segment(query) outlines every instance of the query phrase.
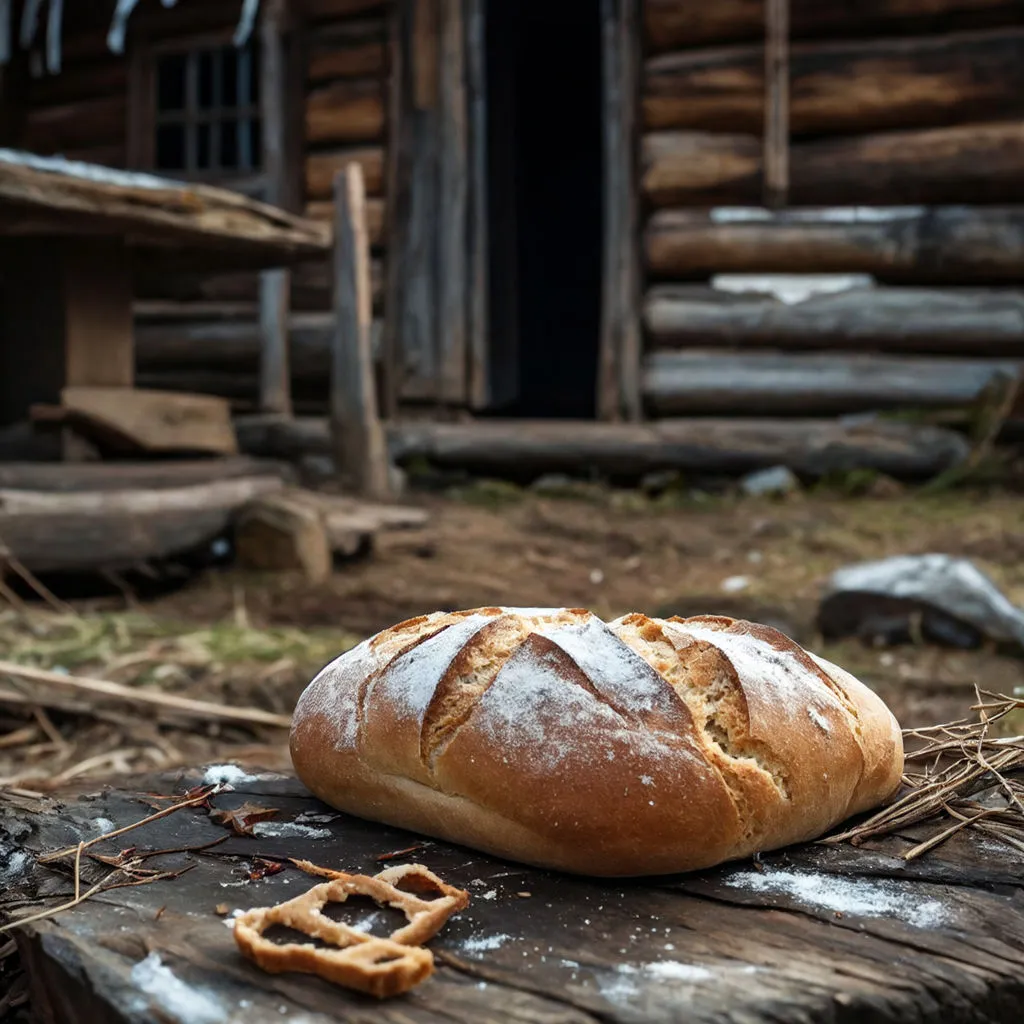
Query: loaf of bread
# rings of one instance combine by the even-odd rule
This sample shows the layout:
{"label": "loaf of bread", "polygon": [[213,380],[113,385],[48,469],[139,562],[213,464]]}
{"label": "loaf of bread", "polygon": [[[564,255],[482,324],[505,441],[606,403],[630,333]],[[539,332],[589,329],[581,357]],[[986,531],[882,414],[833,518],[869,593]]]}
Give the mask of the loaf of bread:
{"label": "loaf of bread", "polygon": [[888,800],[898,788],[904,762],[899,724],[878,696],[843,670],[808,652],[771,627],[720,617],[656,619],[633,613],[608,624],[585,609],[484,608],[418,617],[384,630],[326,666],[301,695],[292,723],[291,754],[298,775],[314,794],[336,809],[537,866],[599,876],[627,876],[688,871],[818,837],[838,822]]}

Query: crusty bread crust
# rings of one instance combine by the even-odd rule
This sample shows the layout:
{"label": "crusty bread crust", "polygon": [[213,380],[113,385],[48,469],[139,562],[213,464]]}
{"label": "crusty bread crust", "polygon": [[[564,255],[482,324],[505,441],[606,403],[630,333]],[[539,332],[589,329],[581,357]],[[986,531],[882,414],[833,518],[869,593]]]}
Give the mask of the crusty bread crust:
{"label": "crusty bread crust", "polygon": [[305,690],[296,708],[291,735],[291,756],[299,777],[321,799],[340,810],[535,865],[596,876],[629,876],[694,870],[819,836],[846,817],[884,803],[898,789],[904,763],[899,725],[879,697],[843,670],[806,651],[771,627],[720,617],[654,619],[634,613],[608,624],[584,609],[483,609],[418,617],[383,631],[327,666]]}

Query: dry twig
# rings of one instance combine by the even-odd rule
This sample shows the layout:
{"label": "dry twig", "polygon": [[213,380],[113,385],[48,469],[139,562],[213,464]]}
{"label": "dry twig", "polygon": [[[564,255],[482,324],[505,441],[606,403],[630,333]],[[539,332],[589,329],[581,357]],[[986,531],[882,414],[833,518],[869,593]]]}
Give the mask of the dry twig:
{"label": "dry twig", "polygon": [[[114,699],[132,704],[153,706],[201,720],[235,722],[289,729],[291,722],[290,717],[253,708],[237,708],[156,691],[129,687],[109,681],[79,677],[0,660],[0,674],[43,684],[57,688]],[[36,704],[47,703],[44,697],[36,696],[32,701]]]}
{"label": "dry twig", "polygon": [[[903,793],[894,802],[851,829],[824,839],[823,843],[849,842],[856,845],[871,837],[886,835],[930,819],[952,819],[935,834],[903,854],[905,860],[915,859],[964,829],[973,828],[1024,851],[1024,736],[998,737],[990,735],[992,725],[1015,711],[1024,710],[1024,700],[976,689],[975,719],[964,719],[923,728],[903,730],[905,739],[921,741],[922,746],[907,753],[905,762],[916,770],[905,770]],[[981,804],[971,798],[985,792],[1005,803],[1001,805]]]}
{"label": "dry twig", "polygon": [[[115,889],[177,878],[195,865],[189,865],[182,869],[165,871],[146,869],[144,865],[145,860],[162,853],[179,851],[157,851],[149,854],[132,852],[130,856],[121,855],[113,860],[113,870],[97,883],[83,892],[81,888],[81,864],[83,852],[97,843],[120,836],[177,811],[203,804],[221,790],[220,786],[208,787],[132,824],[106,833],[93,839],[38,857],[37,863],[49,864],[73,854],[73,873],[74,895],[71,900],[29,916],[16,919],[0,927],[0,934],[33,922],[45,919],[77,906],[94,895]],[[123,880],[113,881],[119,876],[124,876]],[[200,848],[216,845],[209,843]]]}

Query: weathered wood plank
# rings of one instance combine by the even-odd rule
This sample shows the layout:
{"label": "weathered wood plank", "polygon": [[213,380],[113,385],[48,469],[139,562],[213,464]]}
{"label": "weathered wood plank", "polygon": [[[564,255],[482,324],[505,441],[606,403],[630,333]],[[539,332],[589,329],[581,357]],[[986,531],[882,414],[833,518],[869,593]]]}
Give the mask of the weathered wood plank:
{"label": "weathered wood plank", "polygon": [[52,236],[90,231],[98,234],[130,236],[132,247],[147,250],[147,259],[169,257],[193,263],[205,254],[214,254],[221,266],[254,267],[279,265],[326,254],[329,248],[328,232],[321,225],[246,197],[237,191],[103,168],[81,168],[57,158],[44,158],[21,152],[3,151],[0,155],[0,205],[19,212],[33,232]]}
{"label": "weathered wood plank", "polygon": [[437,305],[439,316],[436,335],[439,365],[437,396],[440,401],[461,404],[466,401],[468,354],[467,324],[469,308],[468,284],[471,271],[468,261],[467,244],[470,159],[468,129],[468,107],[465,83],[465,33],[463,17],[463,0],[439,0],[439,97],[438,150],[439,204],[435,215],[438,234],[438,286]]}
{"label": "weathered wood plank", "polygon": [[[1024,200],[1024,121],[1006,121],[921,130],[896,131],[793,144],[790,155],[790,202],[795,205],[946,203],[1012,203]],[[643,193],[653,207],[681,205],[754,204],[761,201],[763,189],[763,157],[760,139],[755,136],[688,132],[659,132],[643,137]]]}
{"label": "weathered wood plank", "polygon": [[[640,1020],[829,1024],[841,1019],[928,1024],[1015,1023],[1024,989],[1022,885],[1010,849],[962,835],[910,866],[899,857],[911,844],[896,838],[834,852],[808,845],[763,858],[760,865],[734,864],[694,875],[619,884],[543,873],[434,841],[417,847],[415,858],[471,894],[471,903],[430,943],[439,964],[434,976],[401,1001],[369,1004],[365,999],[306,975],[267,975],[242,958],[215,907],[267,906],[291,897],[315,881],[292,867],[250,882],[245,872],[255,858],[301,858],[351,871],[377,872],[380,855],[412,846],[419,837],[328,811],[292,779],[256,772],[211,799],[214,809],[234,810],[247,801],[279,811],[274,821],[290,825],[303,815],[324,815],[310,835],[288,838],[231,836],[202,809],[182,811],[136,830],[131,839],[139,851],[191,848],[221,840],[205,851],[168,853],[151,864],[190,871],[173,881],[113,891],[73,912],[15,930],[38,1007],[57,1024],[81,1024],[94,1019],[154,1022],[168,1015],[167,990],[148,990],[136,965],[152,953],[190,997],[216,1018],[228,1019],[244,999],[247,1019],[259,1023],[291,1016],[322,1020],[466,1024],[512,1018],[525,1024],[635,1024]],[[0,841],[18,856],[19,868],[5,894],[10,916],[26,915],[47,897],[68,892],[66,872],[34,864],[37,853],[76,844],[104,817],[117,827],[132,824],[151,809],[134,792],[109,789],[30,816],[21,811],[0,821]],[[183,792],[203,779],[202,770],[137,780],[140,792]],[[83,859],[85,882],[94,883],[110,869]],[[99,848],[116,854],[116,840]]]}
{"label": "weathered wood plank", "polygon": [[235,454],[237,447],[227,403],[217,398],[124,387],[68,386],[61,391],[60,419],[84,436],[106,442],[116,450],[140,451],[153,453],[190,452],[196,453]]}
{"label": "weathered wood plank", "polygon": [[644,366],[644,396],[650,408],[659,415],[741,414],[746,415],[833,415],[879,409],[966,406],[976,401],[987,384],[1000,374],[1016,377],[1024,364],[1009,360],[962,359],[832,353],[803,353],[781,354],[755,352],[663,351],[649,353]]}
{"label": "weathered wood plank", "polygon": [[[849,423],[833,420],[737,418],[729,419],[668,419],[641,424],[559,421],[517,421],[485,420],[468,423],[389,423],[386,428],[392,460],[403,463],[422,458],[447,467],[511,473],[579,472],[591,468],[605,474],[637,478],[647,472],[667,469],[732,474],[784,463],[800,474],[812,477],[855,468],[871,468],[899,478],[926,478],[963,461],[969,448],[960,434],[939,428],[888,422]],[[247,417],[237,422],[241,449],[273,458],[294,458],[309,452],[326,453],[330,450],[327,420],[303,417],[287,423]]]}
{"label": "weathered wood plank", "polygon": [[[1024,27],[1012,27],[947,35],[793,43],[790,55],[790,120],[793,134],[828,135],[953,125],[996,116],[1010,118],[1024,110],[1024,73],[1019,56],[1024,48]],[[760,133],[765,119],[766,76],[764,46],[750,46],[663,54],[650,59],[645,65],[643,87],[644,126],[648,130],[703,130]]]}
{"label": "weathered wood plank", "polygon": [[784,302],[769,293],[734,294],[699,285],[654,287],[645,302],[645,324],[655,348],[724,347],[940,353],[1024,357],[1024,291],[1006,289],[855,288],[833,294],[820,294],[798,302]]}
{"label": "weathered wood plank", "polygon": [[403,0],[395,5],[391,41],[392,65],[397,71],[391,86],[388,186],[389,208],[388,264],[384,356],[390,377],[385,389],[390,403],[413,388],[429,398],[438,396],[440,375],[439,302],[440,274],[438,212],[440,182],[437,174],[439,130],[438,0]]}
{"label": "weathered wood plank", "polygon": [[[859,0],[855,4],[843,0],[792,0],[792,30],[795,38],[845,37],[857,35],[908,34],[940,31],[952,28],[1017,23],[1024,11],[1022,0]],[[644,0],[644,24],[646,40],[651,52],[657,53],[684,48],[763,38],[766,0],[718,0],[709,4],[683,3],[678,0]]]}
{"label": "weathered wood plank", "polygon": [[707,210],[668,209],[655,212],[644,231],[644,250],[647,269],[654,277],[682,279],[706,277],[715,273],[868,273],[882,280],[961,284],[971,281],[1019,281],[1024,263],[1024,207],[977,206],[913,207],[833,207],[771,211],[756,207],[730,207]]}
{"label": "weathered wood plank", "polygon": [[330,395],[332,434],[336,468],[343,484],[357,494],[378,497],[385,496],[389,490],[388,466],[384,435],[379,417],[370,333],[372,314],[369,274],[369,246],[365,222],[363,177],[359,164],[349,164],[335,179],[335,219],[334,298],[336,322],[332,355]]}
{"label": "weathered wood plank", "polygon": [[639,12],[636,0],[605,0],[602,9],[603,80],[604,214],[601,329],[596,406],[599,419],[637,421],[641,416],[640,375],[640,294],[638,238],[639,216],[636,173],[637,124],[636,107],[639,71],[638,28]]}

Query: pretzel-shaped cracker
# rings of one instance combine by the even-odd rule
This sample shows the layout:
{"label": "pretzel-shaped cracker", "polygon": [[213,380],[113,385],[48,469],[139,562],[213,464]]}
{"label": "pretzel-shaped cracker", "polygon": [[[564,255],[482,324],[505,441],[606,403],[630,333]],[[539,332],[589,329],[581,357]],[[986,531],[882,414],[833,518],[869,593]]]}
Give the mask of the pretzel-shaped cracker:
{"label": "pretzel-shaped cracker", "polygon": [[[313,887],[307,893],[274,907],[253,909],[235,920],[234,937],[242,953],[270,972],[301,971],[383,998],[405,992],[433,974],[433,955],[417,946],[435,935],[452,914],[468,905],[468,893],[447,885],[422,865],[406,865],[390,868],[374,877],[336,872],[296,860],[296,865],[315,874],[331,876],[332,880]],[[334,922],[321,913],[327,902],[343,902],[356,893],[369,896],[378,904],[391,906],[403,912],[410,923],[387,938],[374,937],[342,922]],[[262,935],[271,925],[283,925],[338,947],[334,949],[318,948],[311,943],[276,944]],[[433,899],[425,900],[415,893],[438,893]]]}
{"label": "pretzel-shaped cracker", "polygon": [[[386,904],[404,912],[410,924],[392,933],[390,940],[401,943],[419,945],[433,937],[453,914],[465,908],[469,901],[469,893],[445,883],[425,866],[418,864],[409,864],[390,867],[372,877],[354,875],[317,865],[305,860],[291,859],[294,865],[308,874],[343,881],[358,879],[364,884],[369,883],[374,888],[359,890],[381,904]],[[421,898],[430,892],[436,894],[432,899]]]}

